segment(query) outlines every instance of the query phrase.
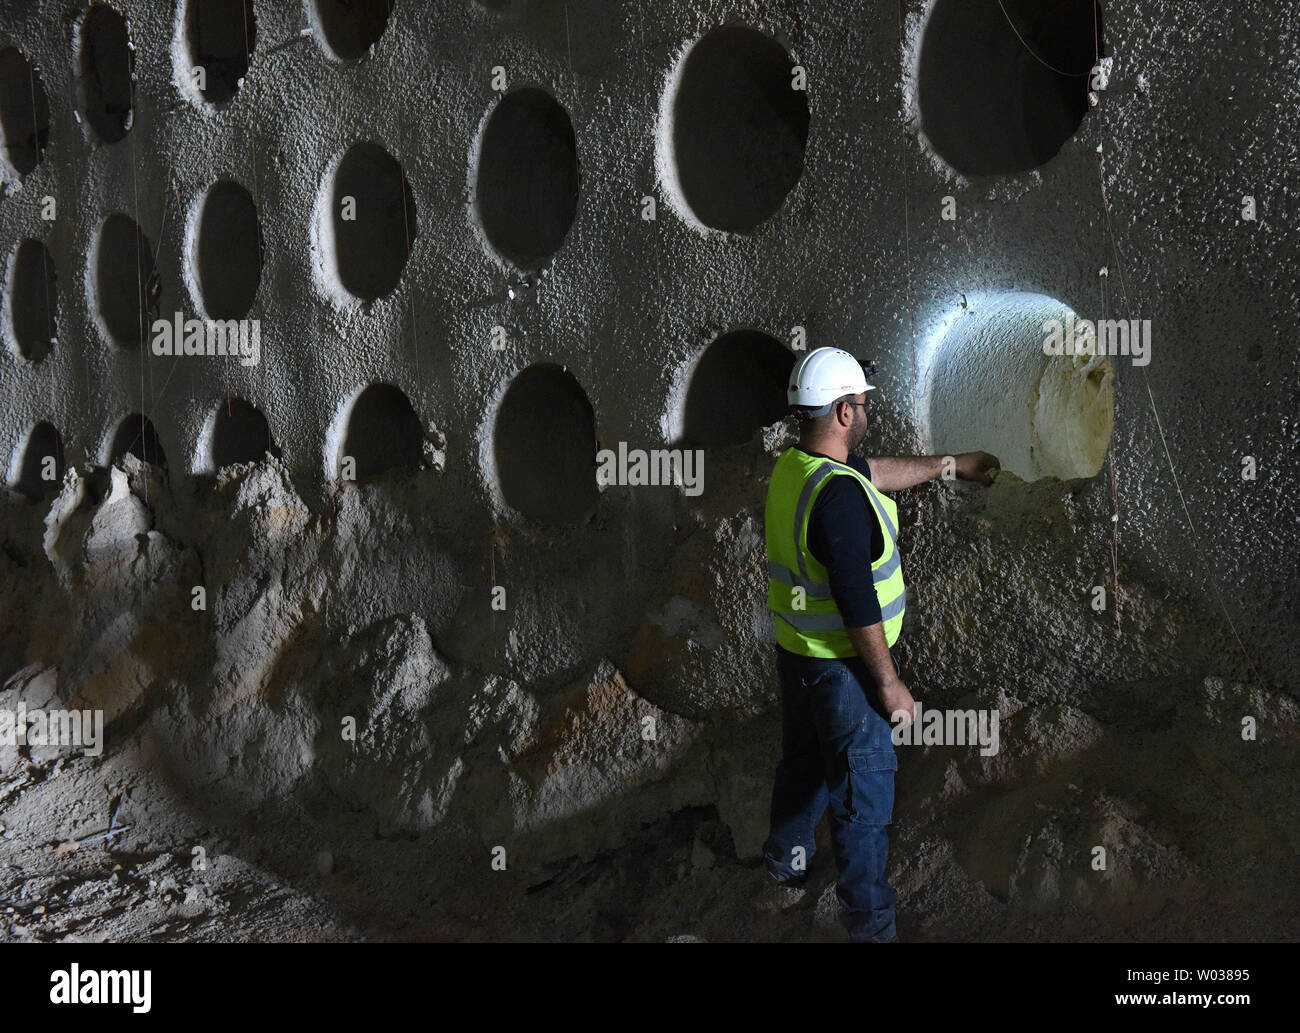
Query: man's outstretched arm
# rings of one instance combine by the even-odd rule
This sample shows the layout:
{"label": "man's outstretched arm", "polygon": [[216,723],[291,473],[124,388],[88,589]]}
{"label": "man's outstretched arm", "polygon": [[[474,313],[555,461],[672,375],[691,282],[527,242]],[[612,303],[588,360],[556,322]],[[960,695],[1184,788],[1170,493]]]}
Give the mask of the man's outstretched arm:
{"label": "man's outstretched arm", "polygon": [[[890,457],[872,457],[868,460],[873,485],[880,491],[897,491],[912,487],[942,475],[945,456]],[[992,483],[994,473],[1001,467],[997,457],[981,451],[953,455],[956,477],[988,485]]]}

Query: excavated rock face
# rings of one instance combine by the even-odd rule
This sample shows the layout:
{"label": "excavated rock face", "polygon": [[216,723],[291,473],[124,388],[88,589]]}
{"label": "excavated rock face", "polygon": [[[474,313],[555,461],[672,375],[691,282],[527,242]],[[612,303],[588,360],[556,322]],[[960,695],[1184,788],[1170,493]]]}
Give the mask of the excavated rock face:
{"label": "excavated rock face", "polygon": [[[1286,346],[1300,273],[1289,239],[1299,108],[1290,10],[1250,3],[1228,12],[1138,0],[1091,28],[1092,2],[1006,3],[1024,38],[952,0],[908,4],[905,22],[843,2],[809,11],[716,3],[437,3],[254,5],[126,0],[88,7],[71,1],[0,12],[0,283],[0,451],[9,488],[0,500],[0,709],[77,707],[104,713],[103,754],[0,745],[1,936],[539,938],[834,938],[834,868],[823,829],[810,891],[766,898],[758,864],[781,733],[764,560],[763,507],[769,470],[794,437],[775,417],[797,348],[837,344],[880,363],[865,455],[990,448],[1006,467],[990,489],[944,481],[898,496],[909,610],[902,641],[903,676],[926,707],[997,715],[1001,748],[901,744],[892,864],[907,933],[938,938],[1294,937],[1296,801],[1277,790],[1297,762],[1296,653],[1296,354]],[[145,329],[173,317],[257,320],[258,355],[157,354]],[[602,450],[700,449],[701,487],[594,476]],[[1047,319],[1152,321],[1149,361],[1095,352],[1103,327],[1045,355]],[[1103,76],[1047,76],[1022,47],[1083,73],[1101,41]],[[107,829],[116,804],[129,830],[93,848],[74,841]],[[955,89],[971,66],[993,69],[977,91]],[[1205,80],[1207,48],[1227,58]]]}

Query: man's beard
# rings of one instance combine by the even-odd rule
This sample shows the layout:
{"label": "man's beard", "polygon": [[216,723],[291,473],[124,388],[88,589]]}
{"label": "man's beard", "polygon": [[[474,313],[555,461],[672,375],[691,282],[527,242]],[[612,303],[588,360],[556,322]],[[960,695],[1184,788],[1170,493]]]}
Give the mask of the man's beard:
{"label": "man's beard", "polygon": [[[868,422],[864,414],[862,415],[860,428],[856,423],[854,429],[854,436],[851,443],[849,451],[855,450],[865,438],[868,428]],[[861,410],[855,410],[856,413]]]}

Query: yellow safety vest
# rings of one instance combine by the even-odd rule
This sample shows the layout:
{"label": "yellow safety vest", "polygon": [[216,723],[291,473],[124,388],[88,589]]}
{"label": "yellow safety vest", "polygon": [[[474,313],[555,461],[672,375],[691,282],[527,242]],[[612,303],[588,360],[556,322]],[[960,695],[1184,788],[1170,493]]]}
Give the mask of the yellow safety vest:
{"label": "yellow safety vest", "polygon": [[833,476],[849,475],[861,486],[881,522],[885,544],[881,556],[872,563],[871,572],[882,614],[883,630],[887,644],[892,647],[898,638],[905,610],[905,589],[897,543],[897,504],[876,490],[869,480],[851,466],[790,447],[778,459],[770,481],[766,503],[765,526],[768,567],[768,607],[773,611],[777,639],[782,647],[797,654],[815,657],[849,657],[857,655],[830,591],[827,569],[808,550],[807,537],[809,522],[815,501]]}

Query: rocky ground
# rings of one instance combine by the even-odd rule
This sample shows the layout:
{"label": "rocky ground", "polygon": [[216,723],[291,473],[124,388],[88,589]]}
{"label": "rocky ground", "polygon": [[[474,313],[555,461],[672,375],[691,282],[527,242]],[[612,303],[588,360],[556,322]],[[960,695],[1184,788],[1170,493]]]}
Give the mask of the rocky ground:
{"label": "rocky ground", "polygon": [[[0,748],[0,938],[114,940],[838,940],[831,852],[823,824],[808,890],[769,887],[758,859],[780,729],[762,597],[762,471],[785,440],[775,427],[747,446],[710,455],[710,488],[699,500],[665,494],[673,528],[661,551],[584,569],[591,610],[549,602],[536,543],[497,534],[492,558],[436,505],[436,468],[343,490],[330,512],[310,513],[276,460],[225,471],[213,482],[168,488],[160,474],[128,457],[109,473],[69,473],[55,500],[4,499],[2,708],[100,707],[107,723],[102,756],[38,745]],[[1297,707],[1288,687],[1258,685],[1200,591],[1141,582],[1108,550],[1110,495],[1102,480],[1021,482],[1006,474],[988,491],[941,484],[899,496],[910,597],[903,672],[924,706],[997,709],[1002,748],[987,758],[971,747],[901,746],[891,865],[905,940],[1294,939],[1297,933]],[[403,609],[403,578],[445,586],[445,607]],[[481,602],[500,563],[519,588],[501,613]],[[589,529],[592,540],[611,540],[608,513],[627,501],[608,495]],[[1096,585],[1108,587],[1107,608],[1093,610]],[[195,610],[193,586],[206,586],[205,607]]]}

